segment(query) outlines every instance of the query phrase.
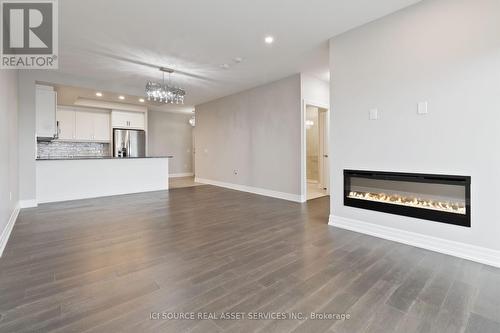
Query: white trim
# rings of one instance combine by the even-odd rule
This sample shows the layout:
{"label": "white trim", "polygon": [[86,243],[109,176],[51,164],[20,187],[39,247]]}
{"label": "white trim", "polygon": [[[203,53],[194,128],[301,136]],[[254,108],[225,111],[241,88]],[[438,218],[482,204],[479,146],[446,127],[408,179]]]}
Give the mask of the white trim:
{"label": "white trim", "polygon": [[2,257],[4,251],[13,228],[19,214],[20,208],[19,204],[20,203],[16,204],[7,224],[1,234],[0,239],[0,257]]}
{"label": "white trim", "polygon": [[281,199],[300,203],[305,202],[304,196],[300,195],[281,192],[260,188],[236,184],[228,183],[212,180],[200,178],[195,178],[195,182],[217,186],[250,193]]}
{"label": "white trim", "polygon": [[351,219],[333,215],[329,216],[329,225],[377,237],[418,247],[433,251],[442,253],[496,267],[500,267],[500,251],[463,243],[406,231]]}
{"label": "white trim", "polygon": [[[307,168],[306,170],[307,160],[307,143],[305,121],[306,123],[306,110],[307,106],[311,106],[327,110],[326,111],[326,126],[328,146],[328,155],[331,156],[330,149],[330,105],[315,101],[307,99],[303,99],[301,107],[301,161],[300,165],[301,183],[301,189],[302,197],[306,198],[303,202],[307,201]],[[329,167],[328,174],[329,172],[330,185],[331,183],[331,164],[329,158],[328,163]],[[330,195],[330,186],[327,190],[327,195]]]}
{"label": "white trim", "polygon": [[190,177],[194,176],[194,173],[193,172],[190,172],[186,173],[179,173],[169,174],[169,178],[173,178],[186,177]]}
{"label": "white trim", "polygon": [[33,208],[38,206],[37,200],[35,199],[31,199],[33,200],[20,200],[19,202],[19,206],[21,209],[28,208]]}

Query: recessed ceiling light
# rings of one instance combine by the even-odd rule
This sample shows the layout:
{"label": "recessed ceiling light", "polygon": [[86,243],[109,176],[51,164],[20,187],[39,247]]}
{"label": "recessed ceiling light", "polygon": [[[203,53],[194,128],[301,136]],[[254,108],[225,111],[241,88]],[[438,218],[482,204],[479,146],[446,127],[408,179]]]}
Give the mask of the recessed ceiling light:
{"label": "recessed ceiling light", "polygon": [[236,57],[235,59],[234,57],[234,62],[237,63],[241,63],[243,60],[243,58],[241,57]]}
{"label": "recessed ceiling light", "polygon": [[140,97],[139,102],[144,103],[145,101],[142,97],[141,99]]}
{"label": "recessed ceiling light", "polygon": [[274,37],[272,36],[266,36],[264,40],[266,44],[272,44],[274,41]]}
{"label": "recessed ceiling light", "polygon": [[97,97],[101,97],[104,95],[100,92],[96,92],[95,96],[96,95]]}
{"label": "recessed ceiling light", "polygon": [[125,98],[125,97],[121,95],[118,97],[120,100],[124,100]]}
{"label": "recessed ceiling light", "polygon": [[229,69],[230,65],[229,67],[229,64],[225,63],[223,64],[222,65],[221,63],[220,68],[225,69]]}

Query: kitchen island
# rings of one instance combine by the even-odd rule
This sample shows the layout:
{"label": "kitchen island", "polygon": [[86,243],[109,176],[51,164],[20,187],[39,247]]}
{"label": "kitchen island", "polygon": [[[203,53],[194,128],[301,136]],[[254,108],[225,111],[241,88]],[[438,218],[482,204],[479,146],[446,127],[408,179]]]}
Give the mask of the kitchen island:
{"label": "kitchen island", "polygon": [[155,191],[168,190],[168,181],[169,175],[168,164],[170,156],[160,157],[126,158],[104,157],[60,157],[38,158],[36,162],[36,187],[37,203],[45,203],[126,194]]}

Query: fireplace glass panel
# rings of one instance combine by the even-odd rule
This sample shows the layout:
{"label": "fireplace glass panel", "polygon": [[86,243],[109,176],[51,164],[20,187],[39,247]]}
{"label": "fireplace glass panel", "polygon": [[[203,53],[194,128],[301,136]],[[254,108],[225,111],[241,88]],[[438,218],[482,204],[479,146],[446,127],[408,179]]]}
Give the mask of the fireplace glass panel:
{"label": "fireplace glass panel", "polygon": [[372,179],[356,177],[351,177],[350,181],[349,198],[385,203],[446,212],[466,215],[466,194],[465,187],[461,185],[430,183],[423,183],[403,181],[396,181],[381,179]]}
{"label": "fireplace glass panel", "polygon": [[388,172],[352,170],[344,170],[344,205],[364,209],[412,217],[422,219],[469,227],[471,223],[470,200],[471,177],[467,176],[447,175],[423,174]]}

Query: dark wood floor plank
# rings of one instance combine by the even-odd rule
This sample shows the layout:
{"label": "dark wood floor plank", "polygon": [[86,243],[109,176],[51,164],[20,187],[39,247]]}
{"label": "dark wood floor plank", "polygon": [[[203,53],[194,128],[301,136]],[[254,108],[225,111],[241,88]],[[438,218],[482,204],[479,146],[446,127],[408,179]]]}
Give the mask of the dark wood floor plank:
{"label": "dark wood floor plank", "polygon": [[[0,263],[0,332],[286,332],[291,331],[343,333],[354,332],[469,332],[498,330],[500,270],[490,267],[369,236],[327,226],[329,211],[328,196],[301,204],[210,186],[197,186],[172,190],[41,205],[37,208],[22,210]],[[298,312],[306,314],[311,312],[350,313],[350,321],[298,320],[253,320],[235,321],[213,320],[150,320],[150,313],[163,312]]]}
{"label": "dark wood floor plank", "polygon": [[468,321],[467,326],[465,332],[468,333],[475,333],[479,332],[484,333],[496,333],[500,332],[500,323],[486,318],[476,314],[472,313]]}

